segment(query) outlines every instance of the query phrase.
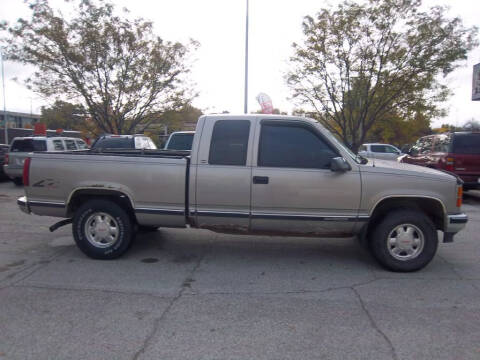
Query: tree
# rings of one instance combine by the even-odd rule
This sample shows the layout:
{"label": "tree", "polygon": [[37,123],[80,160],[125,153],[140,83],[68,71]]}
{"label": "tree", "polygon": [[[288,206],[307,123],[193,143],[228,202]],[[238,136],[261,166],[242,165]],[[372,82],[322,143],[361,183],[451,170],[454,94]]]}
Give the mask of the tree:
{"label": "tree", "polygon": [[293,44],[295,54],[291,59],[293,67],[287,76],[287,81],[299,103],[313,110],[315,118],[339,137],[355,151],[364,141],[369,131],[376,122],[387,119],[393,113],[403,119],[413,119],[420,114],[429,118],[444,114],[439,104],[448,97],[448,88],[440,81],[440,75],[445,76],[458,66],[458,60],[466,59],[468,51],[477,45],[477,28],[465,28],[459,18],[449,19],[445,17],[445,8],[436,6],[425,12],[418,11],[422,0],[371,0],[361,5],[346,0],[335,9],[323,9],[315,17],[307,16],[303,20],[304,44]]}
{"label": "tree", "polygon": [[50,107],[41,106],[41,113],[40,122],[45,123],[48,127],[46,128],[55,129],[59,128],[67,130],[79,130],[85,120],[86,112],[83,106],[67,102],[60,100],[58,100]]}
{"label": "tree", "polygon": [[140,19],[131,20],[115,15],[113,5],[100,0],[97,6],[92,0],[66,0],[74,9],[74,17],[68,20],[59,12],[51,8],[47,0],[32,0],[29,4],[32,11],[31,20],[19,19],[15,25],[9,28],[9,35],[2,40],[7,49],[6,54],[9,60],[33,65],[39,69],[27,81],[27,85],[37,92],[48,97],[61,98],[81,104],[86,109],[92,122],[103,132],[120,134],[132,132],[138,126],[148,127],[149,122],[154,118],[189,101],[192,97],[186,89],[184,76],[189,70],[186,64],[186,55],[191,48],[197,45],[193,42],[187,45],[165,41],[153,34],[153,23]]}

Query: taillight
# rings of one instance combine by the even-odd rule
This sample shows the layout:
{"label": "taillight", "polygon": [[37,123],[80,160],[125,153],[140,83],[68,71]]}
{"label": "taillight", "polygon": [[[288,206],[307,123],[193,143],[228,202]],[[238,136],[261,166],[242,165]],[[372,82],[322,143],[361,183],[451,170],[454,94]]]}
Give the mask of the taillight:
{"label": "taillight", "polygon": [[447,157],[446,160],[445,165],[446,163],[445,170],[453,172],[454,171],[455,159],[452,157]]}
{"label": "taillight", "polygon": [[457,196],[456,205],[457,207],[461,207],[463,198],[463,188],[460,184],[457,189]]}
{"label": "taillight", "polygon": [[8,165],[9,163],[9,154],[7,153],[5,153],[4,161],[5,162],[3,163]]}
{"label": "taillight", "polygon": [[31,159],[30,157],[27,157],[24,162],[23,173],[23,185],[25,186],[29,186],[29,175]]}

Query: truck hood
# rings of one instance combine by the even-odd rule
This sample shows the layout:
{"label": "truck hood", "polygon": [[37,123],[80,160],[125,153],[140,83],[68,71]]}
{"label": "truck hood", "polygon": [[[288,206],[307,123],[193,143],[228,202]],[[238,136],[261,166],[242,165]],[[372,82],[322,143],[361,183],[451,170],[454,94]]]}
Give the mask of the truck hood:
{"label": "truck hood", "polygon": [[374,159],[376,160],[369,159],[368,163],[360,167],[362,172],[395,174],[407,176],[414,176],[431,179],[449,181],[458,181],[456,176],[443,171],[436,170],[431,168],[394,161],[389,161]]}

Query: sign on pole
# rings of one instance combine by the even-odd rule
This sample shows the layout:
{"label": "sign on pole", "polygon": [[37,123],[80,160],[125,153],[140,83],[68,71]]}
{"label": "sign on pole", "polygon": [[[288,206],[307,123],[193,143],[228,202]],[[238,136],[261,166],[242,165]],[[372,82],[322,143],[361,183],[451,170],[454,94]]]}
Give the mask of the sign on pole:
{"label": "sign on pole", "polygon": [[472,89],[472,101],[480,101],[480,63],[475,65],[474,64],[473,70]]}

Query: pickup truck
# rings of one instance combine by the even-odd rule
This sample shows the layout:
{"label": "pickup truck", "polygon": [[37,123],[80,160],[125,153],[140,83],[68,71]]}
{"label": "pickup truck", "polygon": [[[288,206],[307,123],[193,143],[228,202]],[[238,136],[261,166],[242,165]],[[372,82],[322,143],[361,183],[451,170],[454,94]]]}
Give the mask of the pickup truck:
{"label": "pickup truck", "polygon": [[98,259],[114,259],[127,251],[139,227],[202,228],[224,233],[324,237],[349,237],[355,235],[366,245],[379,263],[392,271],[415,271],[427,265],[435,255],[439,241],[436,230],[443,231],[443,242],[451,242],[455,233],[465,227],[468,217],[461,212],[462,196],[462,181],[448,173],[412,165],[377,160],[373,163],[352,153],[321,125],[307,118],[275,115],[209,115],[200,117],[196,129],[191,152],[178,153],[160,150],[66,153],[34,153],[25,161],[24,170],[25,197],[17,199],[18,206],[26,213],[66,218],[51,227],[51,230],[73,221],[72,232],[77,245],[87,256]]}

